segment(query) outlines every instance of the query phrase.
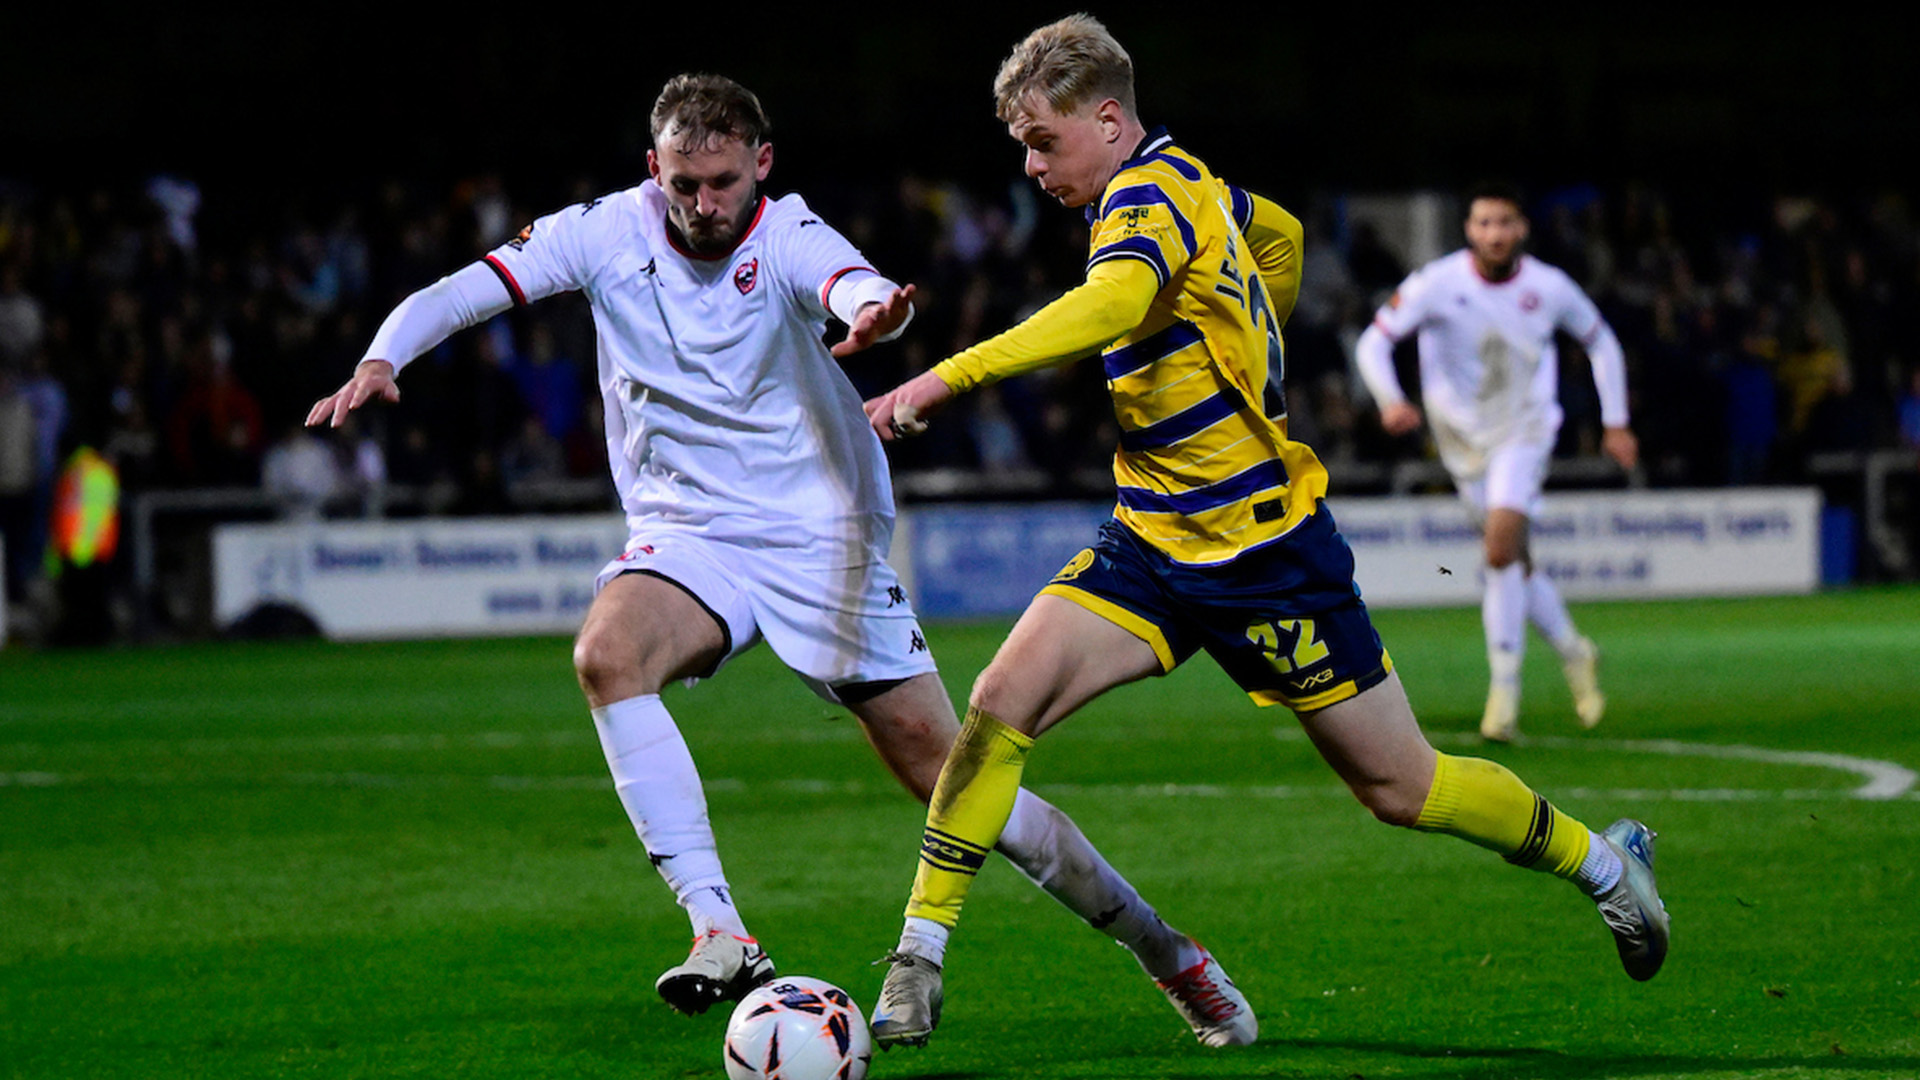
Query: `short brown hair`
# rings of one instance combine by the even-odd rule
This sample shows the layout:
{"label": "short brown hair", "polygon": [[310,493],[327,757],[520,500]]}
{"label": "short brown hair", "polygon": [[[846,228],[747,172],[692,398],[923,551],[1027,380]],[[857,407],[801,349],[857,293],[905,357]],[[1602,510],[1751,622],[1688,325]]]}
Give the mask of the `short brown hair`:
{"label": "short brown hair", "polygon": [[1129,56],[1100,21],[1087,14],[1075,14],[1033,31],[1009,55],[999,69],[994,86],[997,114],[1003,122],[1012,123],[1031,94],[1039,94],[1056,113],[1066,114],[1086,104],[1113,98],[1131,115],[1136,115],[1133,66]]}
{"label": "short brown hair", "polygon": [[657,99],[650,115],[650,134],[657,147],[664,132],[673,128],[681,135],[680,150],[689,151],[715,137],[737,138],[749,146],[758,146],[771,135],[771,124],[757,96],[730,78],[711,74],[681,74],[669,80]]}

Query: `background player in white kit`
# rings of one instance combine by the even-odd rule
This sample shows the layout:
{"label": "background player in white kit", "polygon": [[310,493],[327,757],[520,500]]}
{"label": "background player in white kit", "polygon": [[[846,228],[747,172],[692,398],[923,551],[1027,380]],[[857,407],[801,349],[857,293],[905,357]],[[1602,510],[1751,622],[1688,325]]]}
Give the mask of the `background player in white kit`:
{"label": "background player in white kit", "polygon": [[[816,693],[853,711],[885,765],[924,804],[960,726],[905,594],[887,561],[894,507],[884,455],[854,389],[833,360],[899,333],[911,316],[911,294],[869,268],[858,251],[794,195],[769,200],[758,193],[773,163],[768,122],[755,96],[731,80],[702,74],[671,79],[651,112],[650,181],[543,218],[482,260],[405,299],[383,324],[350,382],[311,410],[307,423],[339,422],[372,397],[398,401],[397,370],[451,334],[518,305],[577,288],[593,305],[611,467],[631,533],[625,552],[602,571],[573,656],[621,800],[651,859],[689,915],[696,940],[687,960],[659,977],[656,989],[673,1008],[696,1014],[772,978],[775,970],[736,910],[719,860],[697,769],[658,692],[672,680],[705,678],[762,638]],[[1165,924],[1060,811],[1024,791],[999,851],[1076,914],[1128,946],[1150,975],[1166,980],[1193,964],[1199,946]],[[849,325],[849,336],[829,352],[820,341],[830,312]],[[1167,995],[1191,1026],[1194,1006],[1170,989]]]}
{"label": "background player in white kit", "polygon": [[1414,432],[1422,422],[1422,411],[1407,400],[1393,368],[1392,345],[1417,332],[1423,402],[1440,456],[1484,536],[1486,560],[1483,615],[1491,677],[1480,733],[1489,740],[1508,741],[1517,732],[1520,676],[1527,622],[1532,622],[1559,652],[1580,722],[1589,728],[1601,721],[1606,703],[1597,683],[1597,649],[1575,626],[1549,575],[1534,572],[1528,543],[1530,520],[1538,513],[1547,465],[1562,420],[1554,333],[1563,330],[1580,342],[1590,358],[1601,405],[1604,453],[1629,470],[1637,462],[1637,441],[1629,428],[1623,353],[1619,342],[1591,300],[1562,270],[1520,253],[1529,229],[1516,191],[1492,184],[1471,193],[1465,227],[1467,247],[1420,267],[1404,281],[1357,342],[1356,359],[1389,434]]}

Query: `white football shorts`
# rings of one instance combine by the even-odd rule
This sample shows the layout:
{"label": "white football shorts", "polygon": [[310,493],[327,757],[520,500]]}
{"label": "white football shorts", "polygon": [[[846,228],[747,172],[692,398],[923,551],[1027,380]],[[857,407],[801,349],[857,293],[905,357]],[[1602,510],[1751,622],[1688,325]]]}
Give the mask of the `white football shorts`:
{"label": "white football shorts", "polygon": [[1456,489],[1476,523],[1484,523],[1487,513],[1494,508],[1516,510],[1530,518],[1537,517],[1542,507],[1542,492],[1553,445],[1553,438],[1508,439],[1485,452],[1483,470],[1476,476],[1453,475]]}
{"label": "white football shorts", "polygon": [[728,637],[727,651],[707,677],[764,638],[778,657],[823,699],[838,704],[835,686],[904,679],[937,669],[926,640],[897,576],[885,561],[827,570],[796,567],[780,553],[676,531],[662,530],[633,535],[623,554],[598,572],[595,594],[622,573],[643,572],[662,577],[684,589],[721,623]]}

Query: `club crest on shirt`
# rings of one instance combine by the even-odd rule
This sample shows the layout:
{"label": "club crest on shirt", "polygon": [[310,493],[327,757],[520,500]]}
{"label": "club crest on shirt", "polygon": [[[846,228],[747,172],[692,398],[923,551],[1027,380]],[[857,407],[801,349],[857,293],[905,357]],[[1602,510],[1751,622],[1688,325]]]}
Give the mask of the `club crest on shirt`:
{"label": "club crest on shirt", "polygon": [[1522,293],[1519,299],[1519,305],[1522,311],[1531,312],[1537,310],[1541,305],[1542,301],[1539,294],[1530,290]]}
{"label": "club crest on shirt", "polygon": [[742,295],[749,294],[757,283],[758,261],[756,258],[736,268],[733,279],[735,286]]}
{"label": "club crest on shirt", "polygon": [[1091,548],[1085,548],[1075,555],[1053,578],[1052,582],[1064,582],[1073,580],[1079,576],[1092,565],[1096,557],[1095,551]]}

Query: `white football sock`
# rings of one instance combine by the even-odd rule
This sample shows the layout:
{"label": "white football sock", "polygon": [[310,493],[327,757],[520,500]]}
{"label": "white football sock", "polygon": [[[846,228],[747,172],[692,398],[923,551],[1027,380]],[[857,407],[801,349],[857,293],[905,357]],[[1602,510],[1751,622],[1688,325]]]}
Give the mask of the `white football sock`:
{"label": "white football sock", "polygon": [[1597,897],[1614,887],[1624,872],[1624,867],[1617,853],[1600,835],[1590,833],[1590,850],[1572,881],[1588,896]]}
{"label": "white football sock", "polygon": [[936,965],[944,966],[944,956],[951,931],[948,927],[928,919],[910,916],[906,918],[897,951],[927,959]]}
{"label": "white football sock", "polygon": [[732,901],[710,824],[700,778],[684,740],[657,693],[621,700],[591,713],[622,804],[650,859],[689,916],[696,938],[716,929],[740,937],[750,936]]}
{"label": "white football sock", "polygon": [[1568,610],[1551,578],[1543,571],[1535,571],[1525,577],[1527,619],[1533,624],[1564,658],[1568,650],[1577,644],[1579,637]]}
{"label": "white football sock", "polygon": [[1518,562],[1500,568],[1486,567],[1482,611],[1487,651],[1493,684],[1504,683],[1517,690],[1525,645],[1527,592],[1524,569]]}
{"label": "white football sock", "polygon": [[1026,876],[1085,921],[1129,949],[1149,975],[1165,981],[1201,961],[1201,951],[1195,942],[1167,925],[1149,903],[1105,859],[1066,814],[1024,788],[1017,793],[1013,810],[996,848]]}

